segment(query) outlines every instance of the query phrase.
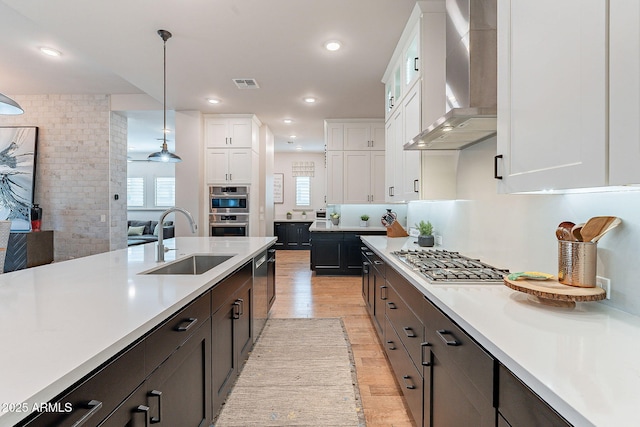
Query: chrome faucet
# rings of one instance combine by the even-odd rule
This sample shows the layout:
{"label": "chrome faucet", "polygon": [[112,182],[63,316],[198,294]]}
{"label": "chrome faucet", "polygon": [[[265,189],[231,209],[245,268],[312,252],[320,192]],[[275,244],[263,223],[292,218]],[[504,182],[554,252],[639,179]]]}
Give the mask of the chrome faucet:
{"label": "chrome faucet", "polygon": [[163,242],[163,229],[162,229],[165,217],[170,213],[175,212],[181,212],[188,218],[192,233],[196,233],[197,226],[191,214],[186,210],[182,208],[176,207],[172,207],[163,212],[160,216],[159,221],[158,241],[157,254],[157,262],[164,262],[164,253],[169,250],[165,248]]}

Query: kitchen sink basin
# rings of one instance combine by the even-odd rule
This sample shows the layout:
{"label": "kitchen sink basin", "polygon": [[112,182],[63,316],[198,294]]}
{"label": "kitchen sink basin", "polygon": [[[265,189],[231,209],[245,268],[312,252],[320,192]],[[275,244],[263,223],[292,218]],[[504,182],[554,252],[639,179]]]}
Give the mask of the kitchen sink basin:
{"label": "kitchen sink basin", "polygon": [[141,274],[158,275],[200,275],[221,264],[234,256],[235,255],[193,255],[186,258],[169,263],[163,266],[146,272]]}

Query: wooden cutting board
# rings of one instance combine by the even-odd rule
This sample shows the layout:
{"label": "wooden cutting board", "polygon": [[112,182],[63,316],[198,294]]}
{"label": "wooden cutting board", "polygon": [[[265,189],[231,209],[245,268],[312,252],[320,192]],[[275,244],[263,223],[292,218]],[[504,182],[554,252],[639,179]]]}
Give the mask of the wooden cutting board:
{"label": "wooden cutting board", "polygon": [[514,290],[528,294],[530,300],[543,304],[561,307],[574,307],[576,302],[586,302],[602,300],[606,298],[606,293],[604,289],[598,287],[584,288],[565,285],[558,282],[557,277],[547,280],[531,280],[527,279],[511,280],[506,277],[504,279],[505,285]]}

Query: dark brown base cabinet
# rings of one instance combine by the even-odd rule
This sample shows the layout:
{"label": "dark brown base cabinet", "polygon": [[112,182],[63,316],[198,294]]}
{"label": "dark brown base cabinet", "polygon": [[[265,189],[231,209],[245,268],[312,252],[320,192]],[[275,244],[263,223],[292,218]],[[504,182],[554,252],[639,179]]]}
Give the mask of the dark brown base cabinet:
{"label": "dark brown base cabinet", "polygon": [[275,245],[277,249],[300,250],[306,250],[310,249],[310,235],[309,228],[312,224],[312,222],[274,222],[274,236],[278,237]]}
{"label": "dark brown base cabinet", "polygon": [[515,376],[506,368],[500,364],[498,371],[499,392],[498,395],[498,427],[535,427],[539,426],[558,427],[566,427],[571,425],[546,403]]}
{"label": "dark brown base cabinet", "polygon": [[362,242],[360,238],[361,235],[383,235],[387,233],[383,231],[363,231],[358,233],[335,231],[329,232],[311,232],[311,269],[315,271],[316,275],[360,275],[362,271],[362,261],[361,252]]}
{"label": "dark brown base cabinet", "polygon": [[361,245],[362,271],[362,294],[373,324],[383,345],[399,386],[402,390],[408,406],[417,426],[450,427],[526,427],[549,426],[566,427],[570,425],[516,377],[472,339],[469,335],[442,312],[395,269],[386,263],[366,245]]}
{"label": "dark brown base cabinet", "polygon": [[[93,427],[133,427],[150,425],[192,427],[209,426],[231,388],[253,345],[253,297],[252,262],[250,261],[162,323],[147,335],[50,402],[64,408],[71,407],[71,412],[46,412],[35,414],[20,422],[17,426],[42,427],[76,426]],[[275,258],[271,270],[275,273]]]}

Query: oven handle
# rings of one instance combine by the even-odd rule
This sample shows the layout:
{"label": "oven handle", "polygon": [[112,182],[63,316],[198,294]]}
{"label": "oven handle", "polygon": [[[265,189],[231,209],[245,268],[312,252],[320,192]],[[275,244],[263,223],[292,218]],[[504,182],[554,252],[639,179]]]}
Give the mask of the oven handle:
{"label": "oven handle", "polygon": [[236,226],[240,226],[240,227],[244,226],[248,226],[248,223],[244,222],[240,223],[241,222],[217,222],[213,223],[210,223],[210,226],[215,227],[221,227]]}
{"label": "oven handle", "polygon": [[216,194],[212,194],[211,197],[213,199],[248,199],[248,195],[247,194],[227,195]]}

